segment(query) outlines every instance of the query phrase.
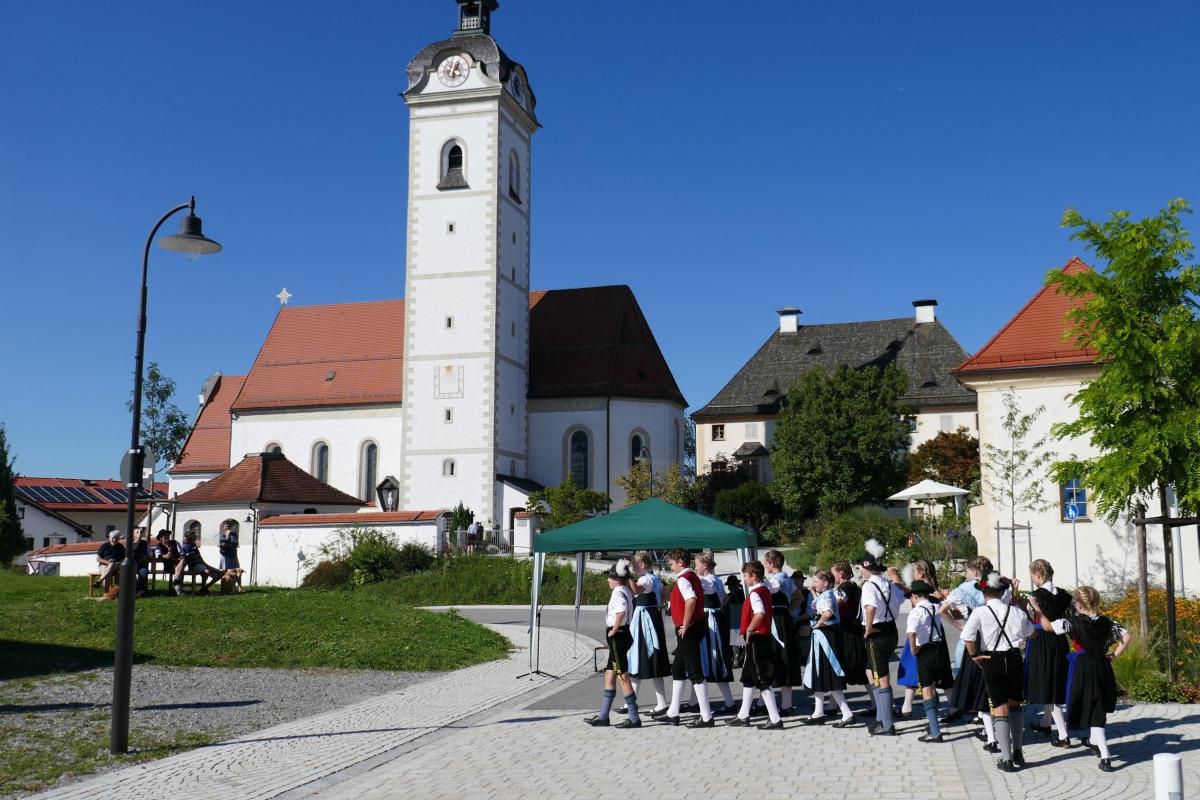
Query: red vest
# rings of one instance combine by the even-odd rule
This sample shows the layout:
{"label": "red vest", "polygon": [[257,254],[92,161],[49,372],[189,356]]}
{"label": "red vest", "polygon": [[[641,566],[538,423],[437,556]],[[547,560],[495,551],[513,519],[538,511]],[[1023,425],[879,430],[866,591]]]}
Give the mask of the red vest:
{"label": "red vest", "polygon": [[704,592],[702,584],[698,575],[689,569],[678,577],[672,589],[670,600],[671,615],[676,628],[684,626],[685,600],[679,587],[681,581],[687,580],[693,588],[695,600],[691,616],[687,623],[695,624],[701,621],[705,617],[704,604]]}
{"label": "red vest", "polygon": [[[769,633],[771,629],[773,612],[770,592],[764,585],[760,584],[751,589],[750,592],[758,594],[764,608],[763,617],[759,627],[750,633]],[[741,622],[739,633],[744,638],[748,638],[747,630],[754,613],[750,599],[748,595],[742,607]]]}

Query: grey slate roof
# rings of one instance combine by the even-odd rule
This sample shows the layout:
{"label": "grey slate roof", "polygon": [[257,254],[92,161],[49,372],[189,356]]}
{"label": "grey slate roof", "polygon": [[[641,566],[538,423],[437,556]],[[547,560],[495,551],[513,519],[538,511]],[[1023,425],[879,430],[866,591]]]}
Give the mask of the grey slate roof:
{"label": "grey slate roof", "polygon": [[819,366],[831,372],[841,363],[857,368],[873,365],[881,367],[894,362],[909,375],[909,390],[903,400],[918,408],[958,405],[976,405],[976,394],[957,380],[951,371],[968,356],[941,322],[917,324],[912,317],[885,320],[800,326],[796,333],[783,334],[776,330],[751,358],[708,404],[691,414],[695,418],[777,413],[789,387],[807,370]]}

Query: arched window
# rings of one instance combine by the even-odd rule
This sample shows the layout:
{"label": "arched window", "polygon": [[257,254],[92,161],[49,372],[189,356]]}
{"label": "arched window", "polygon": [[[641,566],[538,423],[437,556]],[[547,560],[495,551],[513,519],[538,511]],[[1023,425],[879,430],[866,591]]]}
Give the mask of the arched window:
{"label": "arched window", "polygon": [[231,518],[222,521],[222,528],[228,526],[232,534],[238,534],[240,526],[238,520]]}
{"label": "arched window", "polygon": [[201,543],[202,527],[201,523],[197,520],[190,520],[185,524],[184,529],[185,537],[193,535],[196,537],[196,544],[199,545]]}
{"label": "arched window", "polygon": [[521,203],[521,170],[519,157],[515,150],[510,151],[509,166],[509,196],[515,201]]}
{"label": "arched window", "polygon": [[576,430],[570,435],[568,449],[568,471],[576,486],[580,488],[590,488],[590,442],[587,432],[583,430]]}
{"label": "arched window", "polygon": [[456,463],[454,459],[444,459],[442,466],[442,475],[446,477],[454,477],[456,474]]}
{"label": "arched window", "polygon": [[[648,456],[647,439],[640,433],[636,433],[632,435],[630,442],[630,466],[631,468],[644,460],[643,451],[646,451],[645,456]],[[645,466],[649,469],[651,465],[648,462]]]}
{"label": "arched window", "polygon": [[438,190],[462,189],[469,188],[465,176],[465,150],[461,140],[451,139],[444,144],[441,151]]}
{"label": "arched window", "polygon": [[266,445],[265,452],[277,454],[281,454],[283,453],[281,445],[277,443],[273,442]]}
{"label": "arched window", "polygon": [[369,501],[373,499],[377,483],[378,465],[378,445],[374,442],[368,441],[361,447],[360,470],[360,498]]}
{"label": "arched window", "polygon": [[328,444],[324,442],[318,442],[313,446],[312,457],[312,463],[311,474],[322,482],[328,483],[329,471],[329,463],[330,449]]}

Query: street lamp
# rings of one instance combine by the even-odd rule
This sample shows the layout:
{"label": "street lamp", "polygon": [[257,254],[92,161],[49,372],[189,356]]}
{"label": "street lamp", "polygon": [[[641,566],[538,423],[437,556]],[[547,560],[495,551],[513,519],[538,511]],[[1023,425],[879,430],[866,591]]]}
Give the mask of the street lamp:
{"label": "street lamp", "polygon": [[646,467],[649,478],[649,496],[654,497],[653,481],[652,460],[651,454],[647,447],[643,445],[640,450],[635,460]]}
{"label": "street lamp", "polygon": [[129,470],[125,476],[128,492],[126,522],[126,553],[120,569],[119,599],[115,648],[112,714],[110,733],[110,754],[122,754],[128,752],[130,690],[133,654],[134,607],[136,584],[136,567],[133,550],[133,532],[136,520],[136,501],[141,482],[145,451],[140,442],[140,420],[143,384],[144,347],[147,316],[147,293],[148,263],[151,244],[160,227],[173,215],[186,209],[188,213],[181,221],[179,232],[158,241],[161,247],[184,254],[190,262],[201,255],[219,252],[222,246],[202,234],[201,219],[194,214],[194,195],[187,203],[176,206],[161,217],[151,230],[145,244],[141,277],[139,313],[137,326],[132,414],[131,446],[128,452]]}

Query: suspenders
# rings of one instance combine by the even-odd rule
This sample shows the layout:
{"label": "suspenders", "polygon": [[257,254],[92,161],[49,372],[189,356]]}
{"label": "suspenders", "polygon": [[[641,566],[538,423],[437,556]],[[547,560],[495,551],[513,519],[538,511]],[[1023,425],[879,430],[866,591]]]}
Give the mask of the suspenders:
{"label": "suspenders", "polygon": [[890,599],[893,587],[889,580],[888,585],[889,589],[887,597],[885,598],[883,591],[875,581],[869,581],[875,590],[884,606],[886,617],[878,622],[894,622],[895,619],[890,606]]}
{"label": "suspenders", "polygon": [[929,643],[931,643],[945,640],[944,634],[944,630],[937,620],[935,612],[930,607],[922,608],[930,616],[931,633]]}
{"label": "suspenders", "polygon": [[996,637],[994,646],[987,652],[995,652],[1002,638],[1008,643],[1010,650],[1015,648],[1012,643],[1006,632],[1006,624],[1011,612],[1011,605],[1007,608],[1002,622],[991,606],[986,607],[991,614],[999,626],[999,631]]}

